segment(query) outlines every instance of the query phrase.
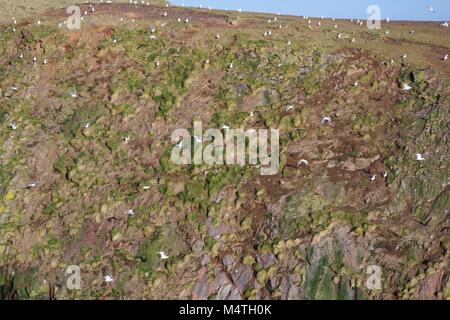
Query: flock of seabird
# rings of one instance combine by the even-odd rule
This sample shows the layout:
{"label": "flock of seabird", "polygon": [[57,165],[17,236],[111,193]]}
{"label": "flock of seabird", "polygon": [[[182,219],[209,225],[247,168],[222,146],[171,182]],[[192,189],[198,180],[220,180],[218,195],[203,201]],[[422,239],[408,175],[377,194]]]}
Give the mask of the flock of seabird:
{"label": "flock of seabird", "polygon": [[[162,261],[170,258],[163,250],[156,253]],[[321,125],[327,125],[332,124],[332,119],[328,116],[322,118]],[[145,5],[150,6],[149,2],[142,1],[141,2],[130,0],[129,3],[133,5]],[[307,16],[303,16],[303,20],[307,20],[307,28],[312,31],[312,20]],[[150,38],[156,39],[156,27],[152,26],[149,30],[151,34]],[[300,159],[297,164],[299,166],[309,166],[309,162],[305,159]],[[408,83],[402,83],[402,91],[410,91],[412,88]],[[71,90],[70,95],[73,99],[80,96],[75,88]],[[190,21],[188,17],[178,17],[176,21],[180,22],[189,23]],[[421,162],[426,160],[422,154],[418,153],[415,156],[417,161]],[[103,280],[108,283],[113,282],[114,278],[110,275],[106,275]],[[16,32],[17,19],[12,16],[13,24],[12,32]],[[269,37],[273,34],[271,28],[263,33],[263,37]],[[37,187],[38,181],[28,184],[27,189],[31,189]],[[267,23],[272,24],[278,21],[277,16],[267,20]],[[134,216],[135,213],[133,209],[130,209],[125,212],[129,217]],[[17,130],[17,123],[11,122],[9,126],[13,130]],[[112,4],[112,0],[99,0],[98,3]],[[89,11],[92,13],[96,12],[93,4],[89,4]],[[427,11],[435,14],[435,9],[427,5]],[[323,25],[321,21],[325,18],[322,16],[317,23],[318,28]],[[285,108],[286,112],[294,109],[294,106],[290,105]],[[355,23],[362,26],[364,22],[358,18]],[[127,145],[131,139],[128,135],[124,140]],[[440,26],[448,28],[448,22],[443,22]],[[235,63],[231,62],[228,66],[229,69],[233,69]],[[168,17],[168,13],[166,10],[161,16],[165,18]],[[376,178],[376,174],[368,178],[373,182]],[[201,142],[201,138],[195,136],[194,138],[197,142]],[[343,36],[339,32],[336,37],[340,40]],[[448,53],[441,60],[448,61]],[[220,34],[216,34],[215,39],[220,41]],[[15,86],[11,86],[13,92],[19,89]],[[113,44],[118,42],[117,38],[112,38]],[[159,66],[161,61],[157,60],[154,66]],[[88,10],[84,10],[84,17],[89,14]],[[42,25],[42,22],[39,18],[36,25]],[[408,58],[405,53],[401,58],[404,60]],[[357,42],[354,37],[350,39],[352,43]],[[290,47],[292,43],[290,39],[286,44]],[[338,25],[334,23],[333,28],[338,30]],[[178,149],[182,147],[182,142],[177,144]],[[391,23],[388,17],[385,19],[386,23]],[[20,60],[24,58],[22,52],[19,56]],[[33,63],[37,63],[37,58],[33,57]],[[149,185],[142,188],[146,190],[150,189]],[[42,64],[47,64],[48,60],[44,59]],[[354,87],[358,87],[358,81],[355,81]],[[242,9],[236,9],[237,13],[241,13]],[[409,34],[415,34],[415,30],[411,30]],[[123,22],[124,18],[120,16],[119,21]],[[386,29],[385,34],[389,35],[390,31]],[[387,172],[382,175],[385,179],[387,176]],[[281,29],[283,25],[279,24],[277,28]],[[229,127],[224,125],[223,129],[227,130]],[[59,27],[63,27],[63,23],[59,23]],[[85,127],[86,129],[91,125],[88,123]],[[350,22],[355,22],[355,19],[350,19]],[[209,64],[209,59],[204,63]],[[204,8],[200,4],[198,8]],[[393,59],[390,64],[394,64]],[[334,17],[331,21],[335,21]],[[208,7],[209,11],[212,8]],[[88,4],[87,0],[84,2]],[[133,17],[132,22],[135,21]],[[252,111],[251,116],[254,115]]]}

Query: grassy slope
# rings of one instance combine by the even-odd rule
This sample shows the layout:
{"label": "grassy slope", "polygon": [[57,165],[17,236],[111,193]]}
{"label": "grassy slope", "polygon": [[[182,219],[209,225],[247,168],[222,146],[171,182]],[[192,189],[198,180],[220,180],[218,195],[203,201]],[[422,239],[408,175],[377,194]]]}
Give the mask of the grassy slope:
{"label": "grassy slope", "polygon": [[[441,58],[450,49],[449,31],[433,24],[391,23],[389,37],[382,30],[371,32],[347,21],[326,21],[308,31],[306,21],[296,17],[278,17],[281,30],[264,15],[228,13],[171,8],[165,20],[161,8],[140,9],[114,6],[113,10],[97,7],[96,15],[88,17],[80,33],[56,28],[60,17],[45,17],[41,26],[25,24],[13,35],[10,24],[1,29],[0,136],[1,149],[0,255],[2,295],[17,291],[16,298],[48,296],[48,283],[58,289],[57,297],[178,298],[340,298],[445,298],[448,270],[449,148],[449,67]],[[282,168],[276,177],[263,177],[252,167],[176,167],[169,161],[170,135],[174,128],[191,127],[194,119],[202,120],[209,127],[279,127],[282,135]],[[83,274],[83,291],[66,291],[64,269],[69,264],[80,264]],[[383,291],[368,291],[365,285],[365,268],[372,263],[383,268]],[[172,258],[162,263],[155,252],[165,249]],[[332,127],[319,124],[324,114],[333,117]],[[413,160],[416,152],[424,153],[428,160],[420,164]],[[148,25],[157,25],[157,40],[151,40]],[[410,93],[402,92],[400,85],[406,81],[414,87]],[[104,284],[102,276],[109,274],[116,279],[112,285]],[[297,165],[301,157],[310,160],[308,169]],[[35,180],[40,180],[38,189],[22,189]],[[73,100],[68,93],[75,87],[81,96]],[[191,17],[190,24],[178,23],[177,17]],[[295,105],[294,111],[285,112],[286,105]],[[125,214],[130,208],[136,212],[132,218]],[[406,53],[409,58],[401,64],[400,56]],[[11,131],[10,122],[15,122],[19,129]],[[271,28],[273,37],[261,35]],[[377,175],[374,184],[368,178]]]}
{"label": "grassy slope", "polygon": [[[32,15],[48,11],[52,9],[68,7],[68,6],[79,3],[84,3],[84,1],[62,0],[31,0],[33,1],[25,0],[0,0],[0,22],[8,21],[13,17],[20,19],[28,17]],[[147,0],[146,2],[153,4],[164,4],[167,2],[164,0]],[[115,0],[114,3],[127,3],[130,1],[124,0]]]}

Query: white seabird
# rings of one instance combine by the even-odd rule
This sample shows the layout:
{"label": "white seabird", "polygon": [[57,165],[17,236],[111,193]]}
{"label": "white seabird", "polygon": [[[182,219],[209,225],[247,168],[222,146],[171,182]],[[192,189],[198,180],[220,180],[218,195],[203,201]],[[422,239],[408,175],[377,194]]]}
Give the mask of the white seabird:
{"label": "white seabird", "polygon": [[38,184],[39,182],[37,181],[35,181],[33,182],[29,184],[28,183],[27,189],[35,188]]}
{"label": "white seabird", "polygon": [[327,116],[323,118],[321,122],[323,124],[328,124],[332,122],[331,117],[330,117]]}
{"label": "white seabird", "polygon": [[424,161],[426,160],[423,156],[422,154],[418,153],[416,154],[415,154],[417,162],[418,161]]}
{"label": "white seabird", "polygon": [[286,107],[285,110],[286,112],[295,108],[294,107],[293,105],[290,105]]}
{"label": "white seabird", "polygon": [[404,91],[408,91],[412,89],[412,88],[409,84],[405,83],[402,84],[402,88]]}
{"label": "white seabird", "polygon": [[161,260],[165,260],[169,259],[169,257],[165,252],[161,251],[160,251],[156,253],[158,254],[158,255]]}

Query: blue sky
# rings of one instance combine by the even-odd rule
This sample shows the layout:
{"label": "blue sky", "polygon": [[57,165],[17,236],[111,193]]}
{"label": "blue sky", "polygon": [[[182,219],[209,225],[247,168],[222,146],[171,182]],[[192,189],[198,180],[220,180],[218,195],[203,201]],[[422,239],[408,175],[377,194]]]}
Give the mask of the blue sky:
{"label": "blue sky", "polygon": [[[388,17],[394,20],[422,20],[445,21],[450,20],[450,0],[236,0],[170,0],[171,4],[190,6],[197,6],[201,4],[204,7],[209,7],[220,9],[235,9],[240,8],[244,11],[281,13],[281,14],[304,15],[320,17],[320,16],[340,18],[367,18],[366,10],[369,5],[378,5],[381,9],[382,18]],[[431,5],[436,11],[434,14],[427,11],[427,5]]]}

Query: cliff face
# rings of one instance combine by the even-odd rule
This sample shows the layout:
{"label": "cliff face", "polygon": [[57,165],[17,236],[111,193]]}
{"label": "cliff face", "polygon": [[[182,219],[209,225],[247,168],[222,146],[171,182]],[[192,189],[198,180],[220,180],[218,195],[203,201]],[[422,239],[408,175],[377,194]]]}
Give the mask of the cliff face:
{"label": "cliff face", "polygon": [[[11,21],[0,26],[0,289],[1,298],[48,298],[50,291],[54,298],[245,299],[443,299],[449,297],[449,260],[450,156],[449,62],[442,59],[450,49],[449,29],[430,23],[384,23],[381,30],[370,30],[353,22],[312,19],[311,30],[305,18],[186,9],[171,7],[102,4],[84,18],[80,32],[64,28],[64,9],[19,20],[13,33]],[[253,166],[177,166],[170,161],[171,135],[176,128],[191,129],[195,120],[203,121],[203,128],[276,128],[280,130],[281,165],[277,175],[264,176]],[[68,265],[81,267],[81,290],[66,289]],[[370,265],[381,269],[380,290],[368,285]],[[161,251],[170,257],[162,260]]]}

